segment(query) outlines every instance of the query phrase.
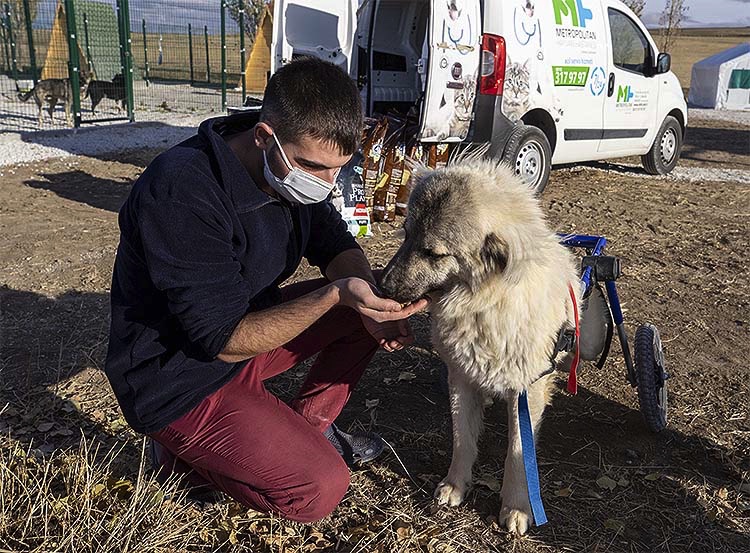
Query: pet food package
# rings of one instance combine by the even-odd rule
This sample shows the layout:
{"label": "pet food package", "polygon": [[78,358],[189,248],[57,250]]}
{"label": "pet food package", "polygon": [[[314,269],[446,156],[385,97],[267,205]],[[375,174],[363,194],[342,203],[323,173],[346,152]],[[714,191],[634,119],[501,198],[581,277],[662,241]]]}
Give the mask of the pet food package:
{"label": "pet food package", "polygon": [[397,207],[397,198],[402,188],[406,189],[404,180],[406,156],[406,145],[402,137],[397,143],[393,153],[393,166],[389,174],[388,189],[388,193],[386,199],[386,220],[391,221],[395,220]]}
{"label": "pet food package", "polygon": [[370,218],[366,203],[363,176],[363,168],[365,161],[363,153],[359,150],[346,165],[342,167],[336,181],[336,185],[333,190],[331,201],[334,206],[341,214],[351,234],[356,237],[372,236]]}
{"label": "pet food package", "polygon": [[395,197],[402,173],[403,157],[403,138],[405,126],[404,122],[393,118],[389,123],[389,127],[394,129],[384,141],[382,170],[379,175],[373,194],[373,208],[372,215],[374,221],[391,221],[395,219]]}
{"label": "pet food package", "polygon": [[440,143],[429,146],[429,153],[427,161],[428,166],[434,169],[439,169],[445,167],[449,159],[450,152],[448,143]]}
{"label": "pet food package", "polygon": [[408,200],[411,189],[411,183],[412,167],[424,164],[425,150],[422,145],[413,138],[408,148],[408,163],[405,158],[403,166],[403,172],[401,176],[401,181],[397,193],[395,203],[395,214],[399,216],[406,216]]}
{"label": "pet food package", "polygon": [[363,172],[364,189],[366,202],[368,208],[372,208],[373,204],[373,196],[375,188],[380,178],[383,159],[383,148],[388,128],[388,118],[382,117],[375,125],[364,145],[363,150],[364,159]]}

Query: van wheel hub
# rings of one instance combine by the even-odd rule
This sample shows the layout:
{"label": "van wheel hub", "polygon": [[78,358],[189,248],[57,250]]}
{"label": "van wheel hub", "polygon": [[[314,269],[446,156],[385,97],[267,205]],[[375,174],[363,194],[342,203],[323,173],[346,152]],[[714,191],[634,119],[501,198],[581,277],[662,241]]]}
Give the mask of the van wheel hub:
{"label": "van wheel hub", "polygon": [[540,145],[534,141],[529,141],[521,147],[518,153],[515,164],[515,173],[521,177],[525,184],[533,187],[537,184],[538,180],[544,169],[544,165],[542,149]]}
{"label": "van wheel hub", "polygon": [[661,156],[663,164],[669,164],[673,159],[675,154],[677,143],[677,138],[674,129],[669,128],[664,134],[661,140]]}

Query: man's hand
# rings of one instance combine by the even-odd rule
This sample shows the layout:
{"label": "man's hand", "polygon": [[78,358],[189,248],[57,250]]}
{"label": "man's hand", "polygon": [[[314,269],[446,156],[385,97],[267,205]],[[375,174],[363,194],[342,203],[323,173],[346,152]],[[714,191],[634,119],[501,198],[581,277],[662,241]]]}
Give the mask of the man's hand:
{"label": "man's hand", "polygon": [[[339,304],[347,306],[357,311],[363,318],[368,318],[377,323],[403,320],[427,307],[428,303],[427,299],[421,299],[411,304],[404,306],[393,300],[379,297],[374,292],[371,284],[359,278],[347,278],[333,282],[339,293]],[[394,333],[389,330],[389,335]]]}
{"label": "man's hand", "polygon": [[414,338],[408,321],[404,319],[396,321],[391,321],[379,323],[368,317],[362,316],[363,325],[384,350],[390,352],[397,351],[414,342]]}

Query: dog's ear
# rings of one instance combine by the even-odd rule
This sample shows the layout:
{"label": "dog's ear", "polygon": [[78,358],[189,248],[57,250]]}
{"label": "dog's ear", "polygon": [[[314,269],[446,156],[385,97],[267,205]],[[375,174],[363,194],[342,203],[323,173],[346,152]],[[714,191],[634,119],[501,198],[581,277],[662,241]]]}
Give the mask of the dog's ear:
{"label": "dog's ear", "polygon": [[485,268],[488,273],[495,272],[501,272],[505,270],[508,262],[508,246],[501,238],[494,233],[490,233],[485,238],[484,243],[480,252],[480,256]]}

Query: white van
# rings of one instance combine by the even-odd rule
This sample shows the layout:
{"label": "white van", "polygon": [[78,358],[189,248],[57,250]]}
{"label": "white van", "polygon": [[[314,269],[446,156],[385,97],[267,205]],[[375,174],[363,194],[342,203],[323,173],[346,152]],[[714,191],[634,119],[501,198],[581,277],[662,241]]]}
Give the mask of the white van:
{"label": "white van", "polygon": [[419,115],[418,138],[423,142],[490,143],[490,155],[507,160],[537,193],[545,188],[551,165],[641,154],[644,167],[651,174],[666,174],[677,164],[687,121],[687,111],[679,81],[670,70],[670,54],[660,53],[641,21],[620,0],[275,0],[271,72],[297,56],[314,55],[342,66],[358,83],[367,115],[395,110]]}

